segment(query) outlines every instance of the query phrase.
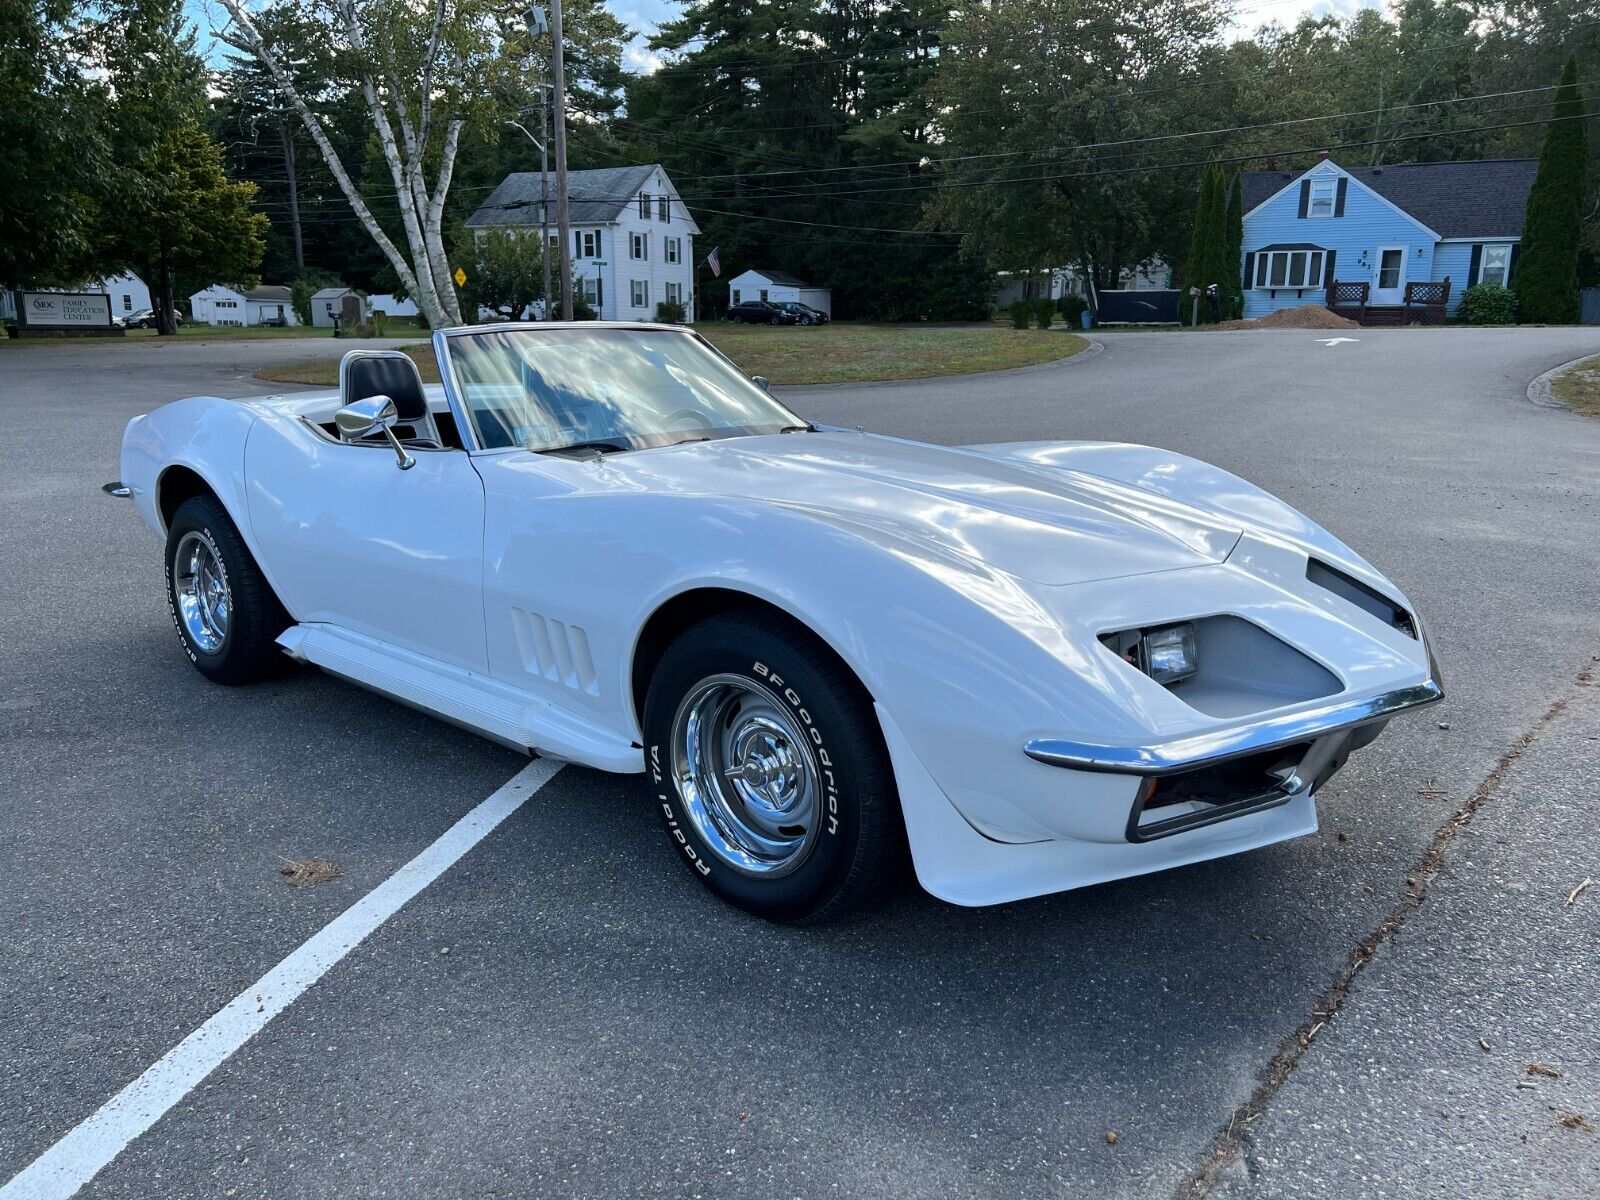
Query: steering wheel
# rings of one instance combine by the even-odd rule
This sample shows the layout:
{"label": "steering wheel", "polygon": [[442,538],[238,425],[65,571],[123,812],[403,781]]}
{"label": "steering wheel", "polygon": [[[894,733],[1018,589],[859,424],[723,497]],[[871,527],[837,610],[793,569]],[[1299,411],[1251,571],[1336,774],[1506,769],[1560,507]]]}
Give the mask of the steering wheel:
{"label": "steering wheel", "polygon": [[688,422],[700,428],[709,429],[715,428],[713,422],[700,410],[692,408],[682,408],[665,417],[664,424],[670,427],[682,422]]}

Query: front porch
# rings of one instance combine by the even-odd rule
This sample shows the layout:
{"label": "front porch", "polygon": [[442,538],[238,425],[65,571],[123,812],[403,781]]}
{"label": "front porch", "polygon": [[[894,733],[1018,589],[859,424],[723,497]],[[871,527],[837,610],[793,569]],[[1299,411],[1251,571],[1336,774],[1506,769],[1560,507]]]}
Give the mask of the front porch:
{"label": "front porch", "polygon": [[1327,308],[1336,314],[1366,326],[1442,325],[1446,322],[1451,281],[1448,277],[1442,281],[1422,281],[1405,284],[1404,301],[1399,304],[1374,304],[1370,303],[1371,285],[1367,282],[1330,282],[1327,289]]}

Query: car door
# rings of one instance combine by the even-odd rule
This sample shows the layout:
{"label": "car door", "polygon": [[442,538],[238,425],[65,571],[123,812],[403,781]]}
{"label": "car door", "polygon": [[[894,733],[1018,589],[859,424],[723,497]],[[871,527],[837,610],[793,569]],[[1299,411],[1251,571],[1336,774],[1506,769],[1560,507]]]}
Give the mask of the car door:
{"label": "car door", "polygon": [[329,623],[455,666],[481,672],[487,671],[482,592],[483,485],[466,452],[410,447],[415,466],[401,471],[396,454],[386,443],[341,444],[300,418],[281,416],[260,420],[252,430],[246,452],[247,494],[251,527],[280,597],[298,621]]}

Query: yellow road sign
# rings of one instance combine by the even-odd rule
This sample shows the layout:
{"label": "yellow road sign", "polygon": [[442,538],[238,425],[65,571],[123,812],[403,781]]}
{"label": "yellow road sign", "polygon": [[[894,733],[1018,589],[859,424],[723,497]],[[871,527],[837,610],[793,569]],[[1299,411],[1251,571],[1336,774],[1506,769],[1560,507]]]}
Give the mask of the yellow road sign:
{"label": "yellow road sign", "polygon": [[465,271],[461,267],[457,267],[453,276],[455,282],[458,287],[465,285],[467,278]]}

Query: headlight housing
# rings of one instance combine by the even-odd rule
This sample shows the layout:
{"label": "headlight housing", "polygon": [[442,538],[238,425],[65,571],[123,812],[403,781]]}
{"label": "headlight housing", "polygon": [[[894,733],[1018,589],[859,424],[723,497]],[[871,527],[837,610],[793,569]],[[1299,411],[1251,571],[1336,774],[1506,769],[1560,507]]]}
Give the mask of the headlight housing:
{"label": "headlight housing", "polygon": [[1191,621],[1171,625],[1122,631],[1102,635],[1101,640],[1114,653],[1161,685],[1171,685],[1193,676],[1198,668],[1197,642],[1195,626]]}

